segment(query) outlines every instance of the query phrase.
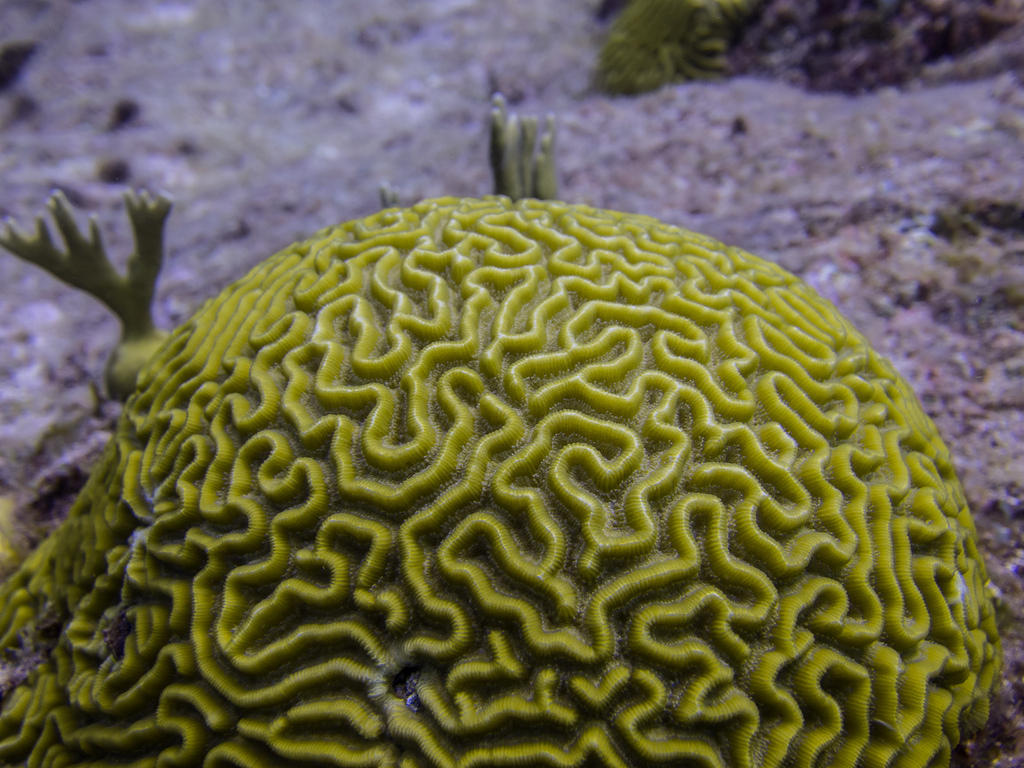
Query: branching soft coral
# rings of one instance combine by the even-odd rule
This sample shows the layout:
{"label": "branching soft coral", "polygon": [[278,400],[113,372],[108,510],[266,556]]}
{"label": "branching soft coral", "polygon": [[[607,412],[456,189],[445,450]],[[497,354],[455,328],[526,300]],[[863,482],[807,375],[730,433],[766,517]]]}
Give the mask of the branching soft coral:
{"label": "branching soft coral", "polygon": [[63,251],[55,242],[43,217],[35,218],[35,232],[27,235],[8,223],[0,234],[0,245],[19,258],[43,268],[62,281],[99,299],[119,318],[122,328],[122,338],[108,360],[105,373],[106,385],[111,395],[123,400],[134,390],[137,373],[168,334],[154,325],[151,310],[156,281],[163,261],[163,230],[172,204],[163,196],[151,197],[146,193],[126,192],[125,199],[136,247],[128,258],[127,272],[121,275],[109,260],[96,220],[90,218],[87,235],[78,228],[66,197],[58,190],[48,201],[47,208],[64,243]]}

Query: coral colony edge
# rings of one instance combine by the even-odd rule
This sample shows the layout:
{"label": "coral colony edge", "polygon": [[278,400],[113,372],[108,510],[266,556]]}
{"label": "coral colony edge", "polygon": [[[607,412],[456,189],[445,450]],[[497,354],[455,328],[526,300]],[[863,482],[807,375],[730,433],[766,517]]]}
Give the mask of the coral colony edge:
{"label": "coral colony edge", "polygon": [[969,511],[945,446],[908,386],[831,305],[793,275],[736,247],[645,217],[530,197],[553,186],[550,132],[539,162],[521,160],[537,130],[511,121],[497,105],[492,163],[526,197],[438,198],[327,228],[267,259],[173,331],[142,368],[111,442],[64,524],[0,586],[0,641],[10,662],[0,710],[0,764],[40,766],[693,766],[731,768],[947,765],[954,745],[985,721],[1000,661],[995,617]]}

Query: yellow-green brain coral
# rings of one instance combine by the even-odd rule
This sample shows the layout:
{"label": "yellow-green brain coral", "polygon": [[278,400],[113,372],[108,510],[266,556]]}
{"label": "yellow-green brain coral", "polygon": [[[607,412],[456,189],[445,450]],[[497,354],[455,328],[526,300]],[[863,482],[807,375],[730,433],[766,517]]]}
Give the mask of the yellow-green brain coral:
{"label": "yellow-green brain coral", "polygon": [[943,766],[962,734],[984,722],[999,655],[993,613],[965,499],[935,429],[901,379],[834,310],[795,277],[749,254],[649,219],[555,202],[437,199],[322,231],[278,254],[209,303],[175,333],[142,374],[112,444],[66,522],[0,591],[1,642],[30,670],[8,685],[0,716],[0,763],[36,766],[700,766]]}
{"label": "yellow-green brain coral", "polygon": [[631,0],[612,26],[600,53],[596,81],[606,92],[627,94],[645,92],[674,82],[708,78],[722,73],[726,68],[726,53],[733,31],[741,26],[756,5],[756,0]]}

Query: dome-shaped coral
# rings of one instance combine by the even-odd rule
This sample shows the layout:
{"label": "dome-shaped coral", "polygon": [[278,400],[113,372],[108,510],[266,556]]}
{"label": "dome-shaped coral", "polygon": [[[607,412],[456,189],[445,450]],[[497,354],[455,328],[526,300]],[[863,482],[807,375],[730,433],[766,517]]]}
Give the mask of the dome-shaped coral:
{"label": "dome-shaped coral", "polygon": [[752,0],[632,0],[613,23],[600,54],[596,78],[599,86],[610,93],[631,94],[652,90],[670,83],[711,77],[721,74],[726,68],[725,54],[734,30],[743,23],[756,3]]}
{"label": "dome-shaped coral", "polygon": [[963,731],[983,721],[999,655],[993,613],[965,499],[934,427],[902,380],[835,311],[797,278],[749,254],[651,219],[556,202],[436,199],[322,231],[274,256],[206,305],[173,335],[140,376],[111,446],[65,523],[0,590],[0,636],[20,674],[8,675],[0,718],[0,762],[10,765],[311,766],[920,766],[944,764]]}

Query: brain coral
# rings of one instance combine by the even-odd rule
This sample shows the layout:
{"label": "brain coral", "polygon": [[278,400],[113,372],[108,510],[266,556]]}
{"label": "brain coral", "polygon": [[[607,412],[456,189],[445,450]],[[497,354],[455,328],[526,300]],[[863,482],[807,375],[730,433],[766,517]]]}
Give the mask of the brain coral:
{"label": "brain coral", "polygon": [[999,658],[993,613],[965,499],[935,428],[898,375],[835,310],[797,278],[747,253],[645,218],[555,202],[437,199],[324,230],[268,259],[177,329],[142,374],[112,443],[65,523],[0,590],[0,635],[22,673],[7,681],[0,716],[0,763],[36,766],[683,766],[933,766],[945,764],[961,734],[983,722]]}
{"label": "brain coral", "polygon": [[597,83],[605,90],[612,93],[629,94],[652,90],[672,82],[708,78],[721,74],[726,68],[725,54],[734,30],[741,26],[756,4],[755,0],[631,0],[613,24],[600,53],[597,72]]}

